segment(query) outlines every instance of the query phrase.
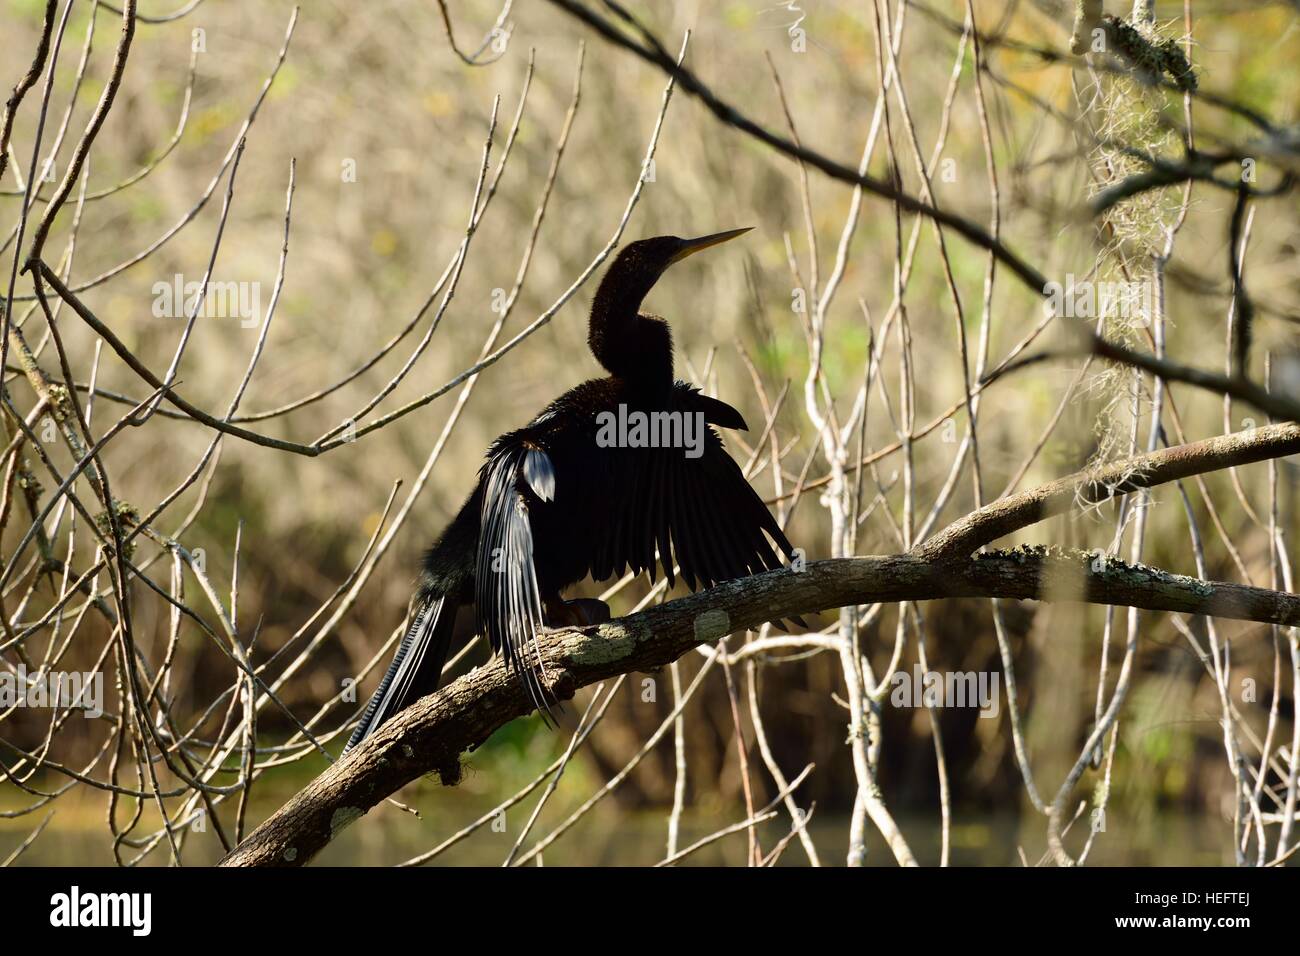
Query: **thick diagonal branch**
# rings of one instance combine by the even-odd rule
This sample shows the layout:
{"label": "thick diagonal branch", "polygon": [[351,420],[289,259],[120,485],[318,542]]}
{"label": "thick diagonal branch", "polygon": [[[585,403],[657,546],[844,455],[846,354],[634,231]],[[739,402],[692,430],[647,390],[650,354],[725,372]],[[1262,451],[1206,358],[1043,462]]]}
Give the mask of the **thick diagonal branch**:
{"label": "thick diagonal branch", "polygon": [[[766,621],[853,604],[926,600],[949,597],[988,597],[1075,600],[1288,624],[1300,623],[1300,599],[1294,595],[1233,584],[1207,582],[1150,569],[1098,563],[1086,552],[1017,552],[948,564],[909,555],[839,559],[809,563],[802,571],[779,570],[723,585],[595,628],[549,632],[540,640],[549,689],[560,700],[571,698],[578,688],[624,673],[658,669],[698,645]],[[404,711],[305,788],[265,822],[222,862],[228,866],[292,866],[305,864],[345,827],[405,784],[432,770],[446,781],[458,780],[460,755],[480,745],[505,723],[530,712],[532,705],[520,681],[496,662],[469,674]]]}

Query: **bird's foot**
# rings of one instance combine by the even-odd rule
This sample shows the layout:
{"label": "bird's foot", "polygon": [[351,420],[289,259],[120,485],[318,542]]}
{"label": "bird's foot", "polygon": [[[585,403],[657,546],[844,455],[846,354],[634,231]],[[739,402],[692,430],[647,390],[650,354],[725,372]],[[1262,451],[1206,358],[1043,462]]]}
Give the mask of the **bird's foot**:
{"label": "bird's foot", "polygon": [[557,599],[547,601],[545,606],[548,623],[553,627],[582,627],[606,623],[612,618],[608,604],[597,599],[581,598],[568,601]]}

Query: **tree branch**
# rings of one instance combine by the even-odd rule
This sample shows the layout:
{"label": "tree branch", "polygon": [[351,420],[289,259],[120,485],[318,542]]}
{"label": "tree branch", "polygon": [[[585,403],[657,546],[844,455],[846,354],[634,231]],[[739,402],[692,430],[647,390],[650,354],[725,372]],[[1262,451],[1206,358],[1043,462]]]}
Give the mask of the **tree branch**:
{"label": "tree branch", "polygon": [[1242,431],[1120,460],[1094,471],[1083,471],[1051,483],[994,502],[963,517],[913,550],[918,557],[939,561],[964,558],[985,544],[1080,504],[1094,504],[1125,493],[1208,472],[1300,453],[1300,424],[1282,423]]}
{"label": "tree branch", "polygon": [[904,211],[926,216],[943,226],[947,226],[973,243],[989,251],[1027,286],[1040,295],[1045,294],[1047,279],[1018,254],[970,220],[921,200],[886,181],[875,178],[770,131],[719,97],[690,70],[675,61],[658,39],[621,7],[611,2],[606,3],[624,21],[632,24],[644,41],[644,45],[628,37],[612,23],[574,0],[548,0],[551,4],[583,22],[609,42],[628,51],[672,77],[683,90],[700,101],[717,119],[774,149],[839,181],[858,186],[875,195],[893,201]]}
{"label": "tree branch", "polygon": [[[1099,567],[1092,553],[1043,550],[993,554],[952,565],[909,555],[836,559],[809,563],[803,571],[778,570],[722,585],[598,627],[547,632],[540,639],[546,686],[558,700],[570,699],[579,688],[624,673],[659,669],[694,647],[766,621],[855,604],[959,597],[1070,600],[1287,624],[1300,624],[1300,596],[1229,583],[1213,583],[1113,561]],[[306,863],[348,825],[410,781],[433,770],[448,785],[460,779],[459,755],[478,746],[506,723],[533,710],[522,684],[498,660],[461,678],[405,710],[314,781],[268,819],[221,862],[225,866],[298,866]]]}

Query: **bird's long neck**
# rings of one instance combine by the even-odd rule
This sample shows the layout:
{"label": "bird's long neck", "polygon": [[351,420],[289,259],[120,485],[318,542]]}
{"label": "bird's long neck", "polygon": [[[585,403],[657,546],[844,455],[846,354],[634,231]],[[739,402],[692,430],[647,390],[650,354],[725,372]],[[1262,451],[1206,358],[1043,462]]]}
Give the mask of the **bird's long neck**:
{"label": "bird's long neck", "polygon": [[612,281],[608,276],[598,289],[592,305],[589,328],[589,346],[600,364],[615,377],[637,384],[661,388],[672,383],[673,367],[671,334],[666,321],[640,314],[640,306],[651,285],[633,281]]}

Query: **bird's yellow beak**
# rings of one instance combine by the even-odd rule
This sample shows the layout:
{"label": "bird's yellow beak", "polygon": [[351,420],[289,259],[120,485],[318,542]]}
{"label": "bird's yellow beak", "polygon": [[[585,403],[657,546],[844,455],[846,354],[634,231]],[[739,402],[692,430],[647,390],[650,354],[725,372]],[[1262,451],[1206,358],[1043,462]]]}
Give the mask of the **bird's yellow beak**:
{"label": "bird's yellow beak", "polygon": [[737,229],[721,232],[685,241],[681,249],[670,258],[669,263],[674,263],[704,249],[720,244],[750,231],[754,227],[745,227]]}

